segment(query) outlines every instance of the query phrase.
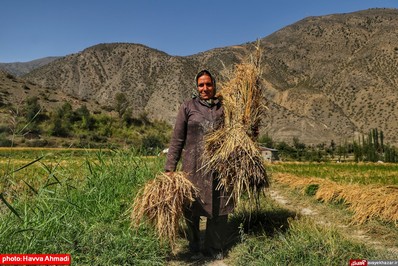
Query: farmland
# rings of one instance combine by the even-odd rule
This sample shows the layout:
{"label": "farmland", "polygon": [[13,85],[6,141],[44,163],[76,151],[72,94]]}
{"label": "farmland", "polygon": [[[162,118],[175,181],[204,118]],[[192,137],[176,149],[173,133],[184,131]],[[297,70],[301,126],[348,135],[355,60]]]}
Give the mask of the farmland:
{"label": "farmland", "polygon": [[272,172],[293,174],[302,177],[312,177],[323,178],[338,182],[347,184],[356,183],[367,185],[371,184],[390,185],[398,185],[398,164],[384,163],[284,163],[282,164],[272,164],[269,168]]}
{"label": "farmland", "polygon": [[279,192],[288,196],[297,209],[301,208],[308,212],[308,207],[312,209],[313,216],[322,223],[333,224],[342,228],[345,234],[355,237],[355,233],[359,232],[356,237],[362,241],[366,238],[368,243],[372,242],[375,247],[394,250],[396,258],[398,243],[397,239],[398,233],[398,201],[397,164],[373,163],[301,163],[291,163],[273,164],[268,167],[273,177],[273,188]]}
{"label": "farmland", "polygon": [[[0,154],[0,253],[70,253],[74,265],[185,265],[191,263],[187,258],[187,244],[183,237],[178,240],[179,252],[173,256],[168,244],[159,242],[153,229],[143,223],[137,231],[130,228],[131,208],[135,194],[146,182],[163,169],[164,157],[144,157],[131,150],[15,149],[1,149]],[[278,163],[266,165],[271,177],[271,192],[281,194],[291,202],[290,207],[281,203],[267,193],[257,210],[250,209],[243,200],[230,220],[231,226],[236,227],[236,239],[223,263],[229,265],[255,264],[268,265],[346,265],[350,258],[381,259],[398,259],[396,251],[398,235],[396,220],[387,220],[376,215],[362,221],[355,222],[356,215],[348,202],[318,199],[316,195],[321,191],[323,183],[304,183],[300,186],[298,180],[322,180],[343,186],[358,185],[365,191],[371,187],[390,187],[389,197],[397,194],[397,164]],[[352,236],[355,230],[369,232],[377,246]],[[318,215],[302,215],[297,207],[304,206],[315,209]]]}

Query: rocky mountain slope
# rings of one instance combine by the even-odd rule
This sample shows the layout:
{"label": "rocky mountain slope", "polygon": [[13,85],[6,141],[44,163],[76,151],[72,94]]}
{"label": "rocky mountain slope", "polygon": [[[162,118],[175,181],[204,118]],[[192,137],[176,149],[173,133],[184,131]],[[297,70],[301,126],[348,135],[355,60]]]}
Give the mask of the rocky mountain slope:
{"label": "rocky mountain slope", "polygon": [[40,59],[34,60],[27,62],[22,62],[4,63],[0,63],[0,69],[9,73],[15,76],[21,76],[30,72],[35,69],[45,65],[61,57],[46,57]]}
{"label": "rocky mountain slope", "polygon": [[396,133],[398,111],[395,107],[397,102],[398,68],[398,10],[384,9],[375,9],[355,13],[307,18],[283,29],[263,39],[262,43],[265,48],[265,79],[271,84],[273,92],[270,98],[274,103],[284,107],[300,116],[309,118],[322,124],[338,136],[351,136],[359,132],[366,133],[372,128],[382,129],[391,142],[397,143]]}
{"label": "rocky mountain slope", "polygon": [[[65,102],[69,102],[75,109],[84,105],[93,111],[99,112],[101,111],[97,105],[89,102],[85,102],[60,90],[53,90],[33,83],[12,75],[4,71],[0,70],[0,121],[6,124],[4,120],[10,119],[12,116],[17,115],[22,109],[26,99],[33,97],[37,97],[42,107],[43,108],[50,111],[60,106]],[[12,106],[13,111],[10,110],[9,106]]]}
{"label": "rocky mountain slope", "polygon": [[[385,141],[394,144],[398,144],[398,139],[395,133],[398,129],[398,111],[395,107],[398,100],[398,9],[373,9],[358,12],[306,18],[259,40],[263,51],[262,65],[264,84],[269,109],[266,115],[261,131],[278,140],[292,141],[295,136],[308,145],[324,142],[352,140],[358,134],[367,134],[370,129],[377,128],[384,132]],[[81,100],[103,107],[113,104],[117,92],[126,93],[134,115],[144,111],[152,118],[166,120],[173,124],[178,107],[184,99],[188,98],[193,88],[193,78],[196,72],[203,68],[209,68],[222,82],[224,69],[229,68],[248,56],[253,47],[253,43],[215,49],[187,57],[175,57],[139,44],[115,43],[96,45],[76,54],[69,55],[32,71],[22,78],[28,82],[47,89],[49,93],[63,92]]]}

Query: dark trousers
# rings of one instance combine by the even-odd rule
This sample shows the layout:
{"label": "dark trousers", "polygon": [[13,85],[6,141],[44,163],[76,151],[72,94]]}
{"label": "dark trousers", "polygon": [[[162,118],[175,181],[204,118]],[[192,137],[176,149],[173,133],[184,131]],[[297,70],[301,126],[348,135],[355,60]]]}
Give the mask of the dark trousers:
{"label": "dark trousers", "polygon": [[[220,199],[220,191],[216,190],[217,182],[215,178],[213,180],[213,193],[212,197],[213,205],[213,212],[211,218],[207,217],[205,235],[204,240],[204,244],[203,248],[206,250],[224,250],[227,244],[228,232],[228,215],[219,215]],[[194,215],[189,208],[185,210],[184,216],[186,221],[188,232],[188,237],[190,249],[192,251],[199,251],[201,246],[200,231],[200,215]]]}
{"label": "dark trousers", "polygon": [[[203,248],[206,250],[214,249],[212,250],[223,250],[227,244],[228,222],[228,215],[221,216],[216,216],[211,218],[207,218],[206,224],[206,228],[204,238],[204,244]],[[185,218],[187,226],[187,235],[191,251],[199,251],[201,246],[200,227],[200,216],[193,216],[191,212],[188,209],[185,213]]]}

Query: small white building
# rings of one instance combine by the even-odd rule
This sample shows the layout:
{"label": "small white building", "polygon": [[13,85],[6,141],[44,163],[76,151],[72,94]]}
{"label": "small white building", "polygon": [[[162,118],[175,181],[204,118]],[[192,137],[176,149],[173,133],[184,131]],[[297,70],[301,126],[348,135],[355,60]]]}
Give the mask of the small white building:
{"label": "small white building", "polygon": [[274,149],[266,147],[260,146],[260,150],[262,155],[265,160],[269,162],[278,161],[280,160],[279,156],[278,151],[277,149]]}

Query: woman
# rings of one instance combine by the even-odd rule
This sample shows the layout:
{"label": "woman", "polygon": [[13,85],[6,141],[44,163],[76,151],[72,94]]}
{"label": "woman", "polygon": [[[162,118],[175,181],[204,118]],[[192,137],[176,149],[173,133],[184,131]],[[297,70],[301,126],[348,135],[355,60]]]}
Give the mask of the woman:
{"label": "woman", "polygon": [[168,153],[165,167],[165,171],[171,173],[176,170],[177,164],[182,156],[182,171],[187,172],[191,181],[199,190],[198,196],[191,206],[187,208],[184,214],[188,229],[189,248],[191,252],[198,253],[201,251],[200,242],[200,232],[199,228],[200,216],[207,217],[205,238],[203,250],[207,254],[217,258],[221,258],[226,244],[228,214],[233,211],[234,205],[232,200],[228,201],[229,195],[222,190],[216,190],[217,185],[217,181],[215,173],[209,173],[204,171],[202,166],[205,162],[206,158],[202,158],[204,147],[203,138],[206,133],[215,129],[223,122],[223,108],[221,102],[216,96],[216,82],[214,78],[208,70],[202,70],[195,76],[196,88],[193,98],[184,102],[178,112],[175,126]]}

